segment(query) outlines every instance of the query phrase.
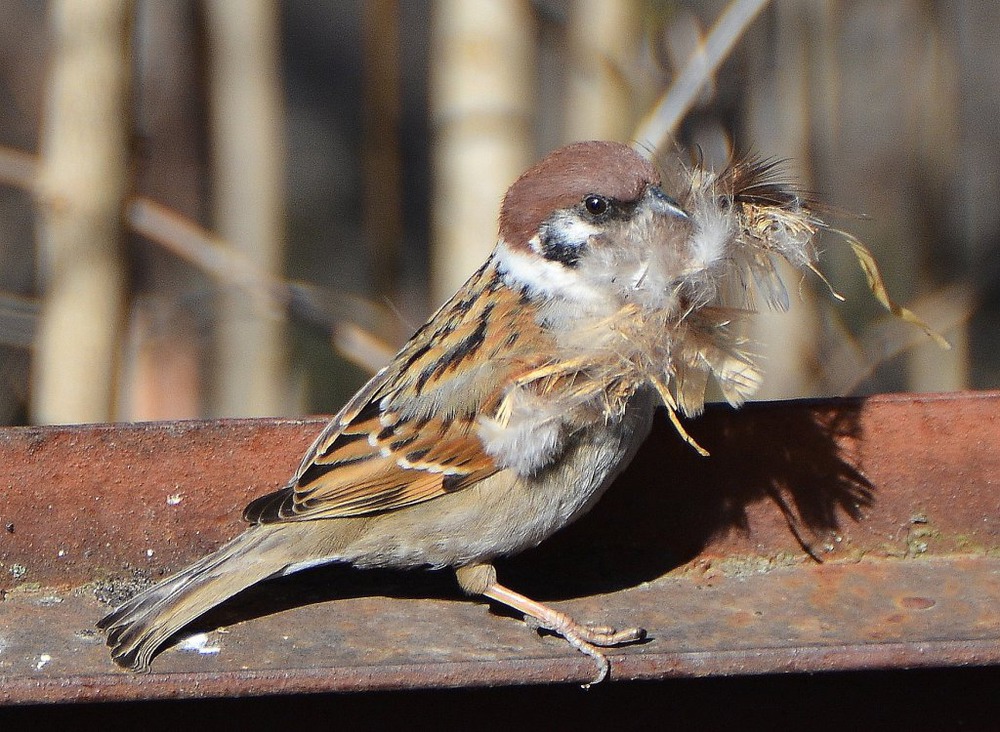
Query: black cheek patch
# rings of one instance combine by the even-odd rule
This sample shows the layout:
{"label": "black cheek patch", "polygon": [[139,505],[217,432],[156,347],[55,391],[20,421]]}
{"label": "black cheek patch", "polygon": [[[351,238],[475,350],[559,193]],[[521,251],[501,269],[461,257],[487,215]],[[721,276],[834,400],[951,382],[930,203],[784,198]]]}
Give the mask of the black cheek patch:
{"label": "black cheek patch", "polygon": [[553,227],[549,227],[540,234],[540,252],[544,258],[561,263],[569,267],[574,267],[578,264],[584,244],[560,235],[560,232]]}

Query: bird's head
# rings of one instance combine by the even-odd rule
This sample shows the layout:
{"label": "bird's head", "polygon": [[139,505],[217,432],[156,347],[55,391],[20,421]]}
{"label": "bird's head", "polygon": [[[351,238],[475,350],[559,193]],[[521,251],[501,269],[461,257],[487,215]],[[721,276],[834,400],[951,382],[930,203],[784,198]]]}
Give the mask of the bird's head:
{"label": "bird's head", "polygon": [[629,302],[656,309],[671,308],[677,301],[679,281],[694,268],[708,266],[698,260],[691,244],[692,218],[662,186],[660,174],[652,163],[628,146],[617,143],[592,141],[573,144],[556,150],[527,171],[507,191],[500,214],[498,264],[509,285],[518,287],[537,299],[553,298],[592,312],[613,312]]}
{"label": "bird's head", "polygon": [[746,351],[745,325],[759,295],[779,309],[788,302],[776,263],[781,258],[800,268],[811,268],[815,255],[812,238],[821,225],[798,195],[774,173],[774,165],[752,159],[735,162],[720,173],[685,167],[668,189],[655,165],[631,148],[613,142],[583,142],[556,150],[522,175],[509,190],[503,202],[495,264],[506,285],[521,292],[534,307],[535,320],[553,334],[565,354],[617,368],[626,363],[635,380],[659,384],[666,405],[674,404],[665,385],[673,383],[680,408],[689,414],[700,411],[709,374],[714,375],[730,403],[741,403],[760,384],[760,373],[752,355]]}

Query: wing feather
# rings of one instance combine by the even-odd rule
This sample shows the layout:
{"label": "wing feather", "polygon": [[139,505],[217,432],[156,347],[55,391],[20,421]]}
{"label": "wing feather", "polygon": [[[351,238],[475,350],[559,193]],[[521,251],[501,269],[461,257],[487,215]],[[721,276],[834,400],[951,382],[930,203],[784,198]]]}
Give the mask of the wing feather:
{"label": "wing feather", "polygon": [[[515,383],[520,375],[537,368],[543,335],[539,327],[536,333],[511,336],[510,325],[514,312],[530,307],[519,295],[503,286],[491,260],[413,336],[391,363],[363,387],[319,435],[287,487],[250,503],[243,515],[247,520],[261,523],[369,515],[414,505],[470,486],[501,469],[485,451],[476,426],[479,415],[493,413],[500,405],[503,394],[501,385]],[[520,323],[534,324],[534,318],[522,318]]]}

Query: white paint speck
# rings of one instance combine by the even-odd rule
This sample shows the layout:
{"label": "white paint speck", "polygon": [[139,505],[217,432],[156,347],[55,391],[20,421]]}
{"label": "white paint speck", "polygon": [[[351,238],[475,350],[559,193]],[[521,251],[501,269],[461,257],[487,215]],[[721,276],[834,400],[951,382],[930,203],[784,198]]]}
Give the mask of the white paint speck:
{"label": "white paint speck", "polygon": [[146,552],[146,556],[150,558],[154,556],[154,552],[155,553],[153,549],[147,549]]}
{"label": "white paint speck", "polygon": [[176,493],[167,496],[166,501],[167,505],[173,506],[177,505],[181,503],[183,499],[182,495],[180,493]]}
{"label": "white paint speck", "polygon": [[41,654],[38,661],[35,666],[36,670],[42,670],[53,658],[48,654]]}
{"label": "white paint speck", "polygon": [[220,652],[220,646],[208,646],[208,635],[205,633],[198,633],[186,638],[177,646],[178,650],[185,651],[196,652],[203,655],[216,654]]}
{"label": "white paint speck", "polygon": [[60,549],[59,551],[58,549],[57,556],[60,557],[60,558],[65,556],[66,555],[66,551],[62,549]]}

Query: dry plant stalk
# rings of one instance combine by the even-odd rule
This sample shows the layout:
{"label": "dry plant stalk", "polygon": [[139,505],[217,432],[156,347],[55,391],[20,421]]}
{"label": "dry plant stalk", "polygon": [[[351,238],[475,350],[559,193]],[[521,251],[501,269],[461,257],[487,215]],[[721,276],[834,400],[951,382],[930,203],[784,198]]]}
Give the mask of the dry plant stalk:
{"label": "dry plant stalk", "polygon": [[122,209],[127,187],[127,157],[129,132],[130,48],[132,5],[125,0],[58,0],[51,7],[53,50],[41,144],[41,159],[36,188],[39,205],[40,268],[44,300],[33,362],[31,419],[39,423],[105,422],[112,419],[119,354],[124,330],[126,269],[122,249]]}
{"label": "dry plant stalk", "polygon": [[534,156],[532,129],[536,63],[533,10],[526,0],[445,0],[434,5],[430,70],[430,111],[435,141],[433,153],[435,207],[432,213],[432,301],[441,302],[451,295],[482,262],[495,242],[496,206],[507,186],[529,165]]}
{"label": "dry plant stalk", "polygon": [[[284,151],[279,74],[277,7],[262,0],[211,0],[206,6],[211,55],[210,78],[216,217],[218,234],[262,272],[272,277],[280,271],[284,246]],[[263,313],[248,306],[244,293],[225,290],[220,295],[216,368],[212,411],[219,416],[278,415],[288,410],[286,357],[281,319],[277,312]]]}
{"label": "dry plant stalk", "polygon": [[568,57],[565,86],[565,108],[563,112],[563,136],[566,141],[592,139],[621,139],[626,137],[634,120],[636,100],[625,73],[631,60],[626,55],[633,53],[641,38],[641,9],[637,0],[578,0],[569,6],[567,49]]}
{"label": "dry plant stalk", "polygon": [[678,125],[690,109],[707,80],[712,76],[753,21],[768,4],[769,0],[731,0],[716,21],[704,43],[691,58],[640,125],[634,136],[642,145],[655,150],[662,150]]}

